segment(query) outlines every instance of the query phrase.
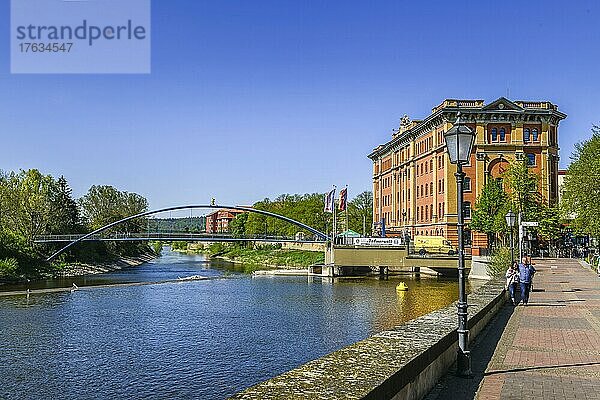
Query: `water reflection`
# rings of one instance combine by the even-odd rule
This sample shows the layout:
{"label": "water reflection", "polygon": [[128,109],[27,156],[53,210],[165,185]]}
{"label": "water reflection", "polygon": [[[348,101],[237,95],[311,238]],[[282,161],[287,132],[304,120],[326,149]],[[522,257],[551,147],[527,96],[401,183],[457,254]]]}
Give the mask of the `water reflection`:
{"label": "water reflection", "polygon": [[[218,399],[359,340],[450,303],[457,298],[457,282],[431,278],[391,277],[385,281],[375,278],[264,277],[255,277],[231,271],[244,267],[229,268],[227,263],[207,261],[204,257],[166,253],[164,257],[142,266],[99,276],[82,278],[81,284],[141,281],[157,281],[198,274],[215,279],[158,285],[100,288],[42,295],[0,297],[0,341],[8,345],[1,353],[0,398],[123,398]],[[408,285],[409,291],[399,295],[394,288],[402,280]],[[45,282],[48,288],[61,282]]]}

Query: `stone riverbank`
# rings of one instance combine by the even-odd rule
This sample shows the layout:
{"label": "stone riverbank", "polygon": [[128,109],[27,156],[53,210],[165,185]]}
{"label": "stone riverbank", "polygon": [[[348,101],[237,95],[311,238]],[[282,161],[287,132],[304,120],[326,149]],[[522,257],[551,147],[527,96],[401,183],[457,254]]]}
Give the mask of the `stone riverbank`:
{"label": "stone riverbank", "polygon": [[[232,399],[366,399],[419,399],[429,392],[439,378],[445,374],[455,360],[457,348],[457,326],[456,303],[408,322],[391,330],[385,331],[306,364],[234,395]],[[504,304],[506,299],[503,280],[491,280],[469,295],[469,327],[472,340]]]}

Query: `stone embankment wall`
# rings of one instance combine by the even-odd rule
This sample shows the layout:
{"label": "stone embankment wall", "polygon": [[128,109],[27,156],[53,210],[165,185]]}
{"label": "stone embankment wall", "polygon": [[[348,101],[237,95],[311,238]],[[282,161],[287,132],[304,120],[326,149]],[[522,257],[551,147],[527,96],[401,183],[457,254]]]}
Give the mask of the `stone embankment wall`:
{"label": "stone embankment wall", "polygon": [[[232,399],[393,399],[420,399],[432,389],[438,379],[446,373],[456,358],[457,344],[457,325],[456,304],[445,307],[392,329],[380,333],[245,390],[233,396]],[[494,280],[486,283],[468,297],[469,305],[469,327],[472,339],[479,333],[505,302],[504,281]]]}

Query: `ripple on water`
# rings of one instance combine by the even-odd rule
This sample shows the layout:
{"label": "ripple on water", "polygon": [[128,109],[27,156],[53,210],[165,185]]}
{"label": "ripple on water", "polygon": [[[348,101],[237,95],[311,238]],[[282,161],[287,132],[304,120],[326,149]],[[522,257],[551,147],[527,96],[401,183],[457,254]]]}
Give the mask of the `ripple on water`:
{"label": "ripple on water", "polygon": [[[411,289],[400,297],[394,289],[399,280],[351,279],[329,283],[318,278],[310,281],[303,277],[252,278],[246,275],[233,275],[239,279],[222,279],[161,285],[117,287],[42,295],[0,298],[0,340],[4,347],[0,355],[0,399],[38,398],[85,399],[96,398],[119,398],[220,399],[244,388],[407,320],[448,304],[456,299],[456,283],[433,279],[403,279]],[[171,254],[144,266],[102,277],[102,281],[151,281],[186,275],[222,276],[222,269],[213,269],[203,258]]]}

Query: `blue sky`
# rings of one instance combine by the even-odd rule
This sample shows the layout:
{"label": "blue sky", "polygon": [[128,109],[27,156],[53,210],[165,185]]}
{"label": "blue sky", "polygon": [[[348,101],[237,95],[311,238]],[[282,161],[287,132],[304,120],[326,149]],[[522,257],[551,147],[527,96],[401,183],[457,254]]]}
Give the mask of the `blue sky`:
{"label": "blue sky", "polygon": [[371,188],[371,164],[366,156],[373,147],[388,140],[403,114],[422,119],[445,98],[481,98],[489,102],[503,95],[516,100],[550,100],[569,116],[560,126],[561,166],[566,168],[574,143],[589,137],[592,124],[600,124],[600,89],[600,3],[596,1],[386,1],[244,1],[156,0],[152,2],[152,73],[148,75],[11,75],[9,55],[9,0],[0,0],[0,105],[0,170],[36,169],[67,177],[77,196],[84,194],[92,184],[108,184],[147,196],[152,207],[208,202],[213,196],[220,203],[248,203],[283,193],[325,192],[332,184],[349,185],[350,196]]}

